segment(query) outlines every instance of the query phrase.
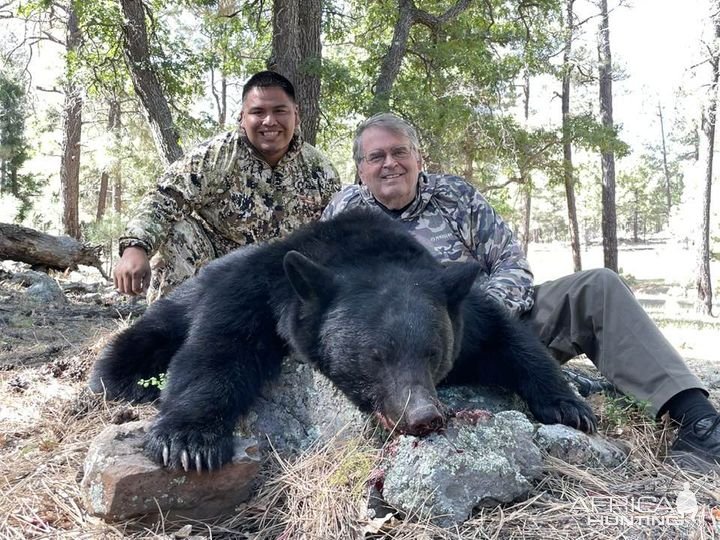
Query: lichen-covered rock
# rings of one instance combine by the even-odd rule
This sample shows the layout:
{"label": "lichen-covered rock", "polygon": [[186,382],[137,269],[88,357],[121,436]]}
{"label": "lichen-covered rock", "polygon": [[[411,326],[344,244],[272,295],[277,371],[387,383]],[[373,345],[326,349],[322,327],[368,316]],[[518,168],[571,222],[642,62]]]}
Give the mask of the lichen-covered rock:
{"label": "lichen-covered rock", "polygon": [[538,427],[535,436],[535,442],[546,452],[552,456],[574,465],[615,467],[621,464],[626,458],[626,453],[614,444],[598,434],[591,436],[561,424],[543,425]]}
{"label": "lichen-covered rock", "polygon": [[512,501],[525,496],[531,488],[531,482],[540,477],[542,470],[541,454],[533,439],[534,428],[525,415],[517,411],[508,411],[480,418],[475,424],[459,419],[452,419],[446,431],[421,438],[410,436],[399,436],[396,452],[387,465],[383,489],[383,495],[386,501],[406,514],[415,515],[444,527],[449,527],[468,519],[474,507]]}
{"label": "lichen-covered rock", "polygon": [[27,271],[13,277],[13,281],[29,287],[26,290],[26,295],[35,302],[63,304],[67,303],[67,299],[62,289],[54,279],[42,272],[31,271]]}
{"label": "lichen-covered rock", "polygon": [[505,389],[498,387],[472,386],[459,386],[446,386],[438,388],[438,396],[441,402],[451,410],[456,411],[465,409],[474,410],[484,410],[494,413],[509,410],[517,410],[525,413],[529,413],[526,403],[514,393]]}
{"label": "lichen-covered rock", "polygon": [[348,435],[360,433],[367,422],[367,415],[362,413],[324,376],[308,364],[288,357],[283,363],[280,377],[265,387],[251,410],[240,422],[237,430],[246,436],[255,436],[259,442],[262,450],[267,450],[270,442],[274,449],[283,452],[296,452],[303,451],[319,440],[326,440],[335,436],[341,432]]}

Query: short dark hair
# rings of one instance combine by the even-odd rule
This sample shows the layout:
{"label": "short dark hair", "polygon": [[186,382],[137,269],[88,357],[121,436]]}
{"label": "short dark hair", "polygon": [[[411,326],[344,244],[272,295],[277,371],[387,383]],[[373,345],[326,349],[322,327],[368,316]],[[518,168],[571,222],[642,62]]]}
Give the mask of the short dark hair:
{"label": "short dark hair", "polygon": [[283,90],[294,103],[296,102],[294,85],[285,77],[277,72],[269,71],[262,71],[253,75],[245,84],[242,91],[242,99],[244,100],[248,92],[254,88],[258,88],[277,87]]}

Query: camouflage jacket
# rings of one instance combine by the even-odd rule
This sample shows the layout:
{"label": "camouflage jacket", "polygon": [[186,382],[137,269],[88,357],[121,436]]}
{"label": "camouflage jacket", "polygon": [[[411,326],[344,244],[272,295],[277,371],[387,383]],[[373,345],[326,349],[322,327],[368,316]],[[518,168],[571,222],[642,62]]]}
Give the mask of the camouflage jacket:
{"label": "camouflage jacket", "polygon": [[306,222],[317,219],[331,198],[341,188],[337,171],[327,158],[296,135],[288,151],[273,169],[260,157],[240,130],[236,129],[222,134],[199,145],[169,167],[159,179],[156,189],[141,200],[120,241],[120,253],[129,246],[142,246],[151,256],[166,239],[172,224],[190,215],[198,219],[214,246],[218,256],[240,246],[281,236]]}
{"label": "camouflage jacket", "polygon": [[[533,304],[533,275],[520,246],[502,219],[476,189],[463,179],[457,176],[420,173],[417,198],[397,218],[406,225],[409,231],[443,263],[460,262],[474,259],[482,266],[479,281],[488,294],[502,303],[514,314],[518,315],[530,309]],[[335,196],[323,213],[322,219],[327,219],[346,209],[362,206],[382,209],[367,188],[362,185],[351,185]]]}

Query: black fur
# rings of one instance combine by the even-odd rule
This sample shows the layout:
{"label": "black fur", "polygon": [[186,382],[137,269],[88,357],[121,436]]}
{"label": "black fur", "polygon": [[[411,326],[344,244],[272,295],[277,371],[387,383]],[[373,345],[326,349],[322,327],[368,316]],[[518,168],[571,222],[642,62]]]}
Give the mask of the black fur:
{"label": "black fur", "polygon": [[439,415],[435,387],[440,382],[498,384],[518,392],[541,423],[561,422],[590,432],[596,428],[592,410],[571,392],[558,367],[537,339],[473,285],[479,267],[473,263],[442,266],[398,224],[381,214],[352,210],[329,221],[310,224],[280,241],[242,249],[210,263],[198,275],[150,307],[140,321],[117,336],[98,359],[91,378],[91,389],[111,397],[145,402],[159,397],[157,389],[140,387],[136,381],[168,371],[168,383],[163,393],[159,414],[148,435],[146,450],[154,460],[176,467],[216,468],[232,459],[232,431],[240,415],[248,411],[265,381],[277,375],[282,359],[291,349],[311,361],[362,410],[375,413],[399,429],[419,433],[437,427]]}

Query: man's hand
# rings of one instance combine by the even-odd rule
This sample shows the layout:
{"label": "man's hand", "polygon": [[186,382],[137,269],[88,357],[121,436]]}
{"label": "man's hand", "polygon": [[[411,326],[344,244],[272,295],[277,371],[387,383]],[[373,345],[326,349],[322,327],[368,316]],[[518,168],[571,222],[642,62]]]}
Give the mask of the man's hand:
{"label": "man's hand", "polygon": [[139,247],[129,247],[124,250],[121,258],[114,270],[114,285],[119,292],[135,296],[147,290],[150,282],[151,272],[149,260],[146,251]]}

